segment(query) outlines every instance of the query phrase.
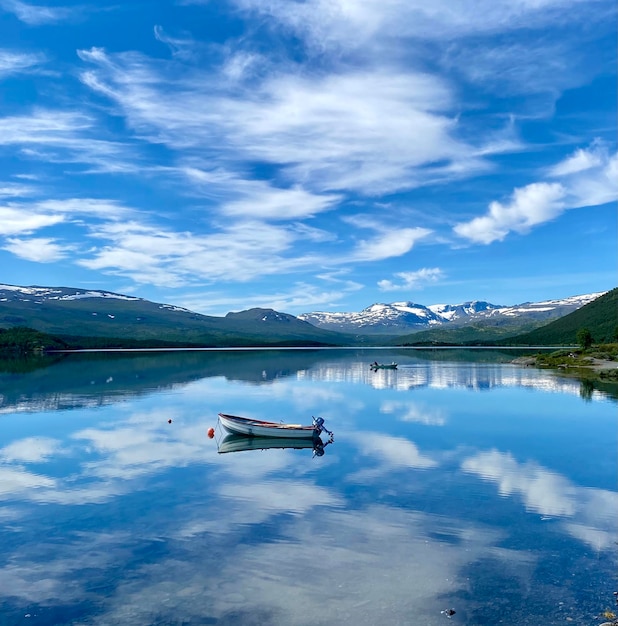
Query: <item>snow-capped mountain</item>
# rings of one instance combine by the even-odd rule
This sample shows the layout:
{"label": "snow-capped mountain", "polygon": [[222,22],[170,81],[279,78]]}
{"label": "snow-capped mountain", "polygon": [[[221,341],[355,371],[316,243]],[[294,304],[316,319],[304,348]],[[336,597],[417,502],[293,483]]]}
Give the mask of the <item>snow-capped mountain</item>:
{"label": "snow-capped mountain", "polygon": [[57,288],[33,286],[19,286],[0,284],[0,301],[9,301],[14,300],[29,301],[62,300],[66,301],[87,298],[107,298],[127,300],[140,300],[140,298],[123,295],[110,292],[84,290],[73,288],[67,288],[61,287]]}
{"label": "snow-capped mountain", "polygon": [[175,305],[158,303],[141,298],[106,291],[61,287],[19,286],[0,284],[0,329],[23,326],[54,335],[76,337],[127,339],[141,341],[172,342],[176,344],[218,346],[288,344],[315,345],[345,343],[339,335],[316,327],[291,315],[267,309],[253,309],[229,314],[224,317],[203,315]]}
{"label": "snow-capped mountain", "polygon": [[[0,284],[0,302],[32,302],[41,304],[48,301],[70,301],[86,299],[119,300],[138,302],[149,302],[142,298],[104,291],[96,290],[86,290],[74,288],[56,287],[22,286],[17,286]],[[163,310],[181,311],[191,313],[188,309],[167,304],[158,304],[158,307]]]}
{"label": "snow-capped mountain", "polygon": [[302,314],[297,317],[320,328],[336,331],[370,334],[413,332],[446,325],[455,326],[485,320],[489,323],[511,320],[512,322],[547,321],[561,317],[600,297],[604,292],[598,292],[559,299],[536,302],[528,302],[512,306],[498,305],[483,301],[471,301],[458,304],[433,304],[428,306],[412,302],[376,303],[358,312],[315,312]]}

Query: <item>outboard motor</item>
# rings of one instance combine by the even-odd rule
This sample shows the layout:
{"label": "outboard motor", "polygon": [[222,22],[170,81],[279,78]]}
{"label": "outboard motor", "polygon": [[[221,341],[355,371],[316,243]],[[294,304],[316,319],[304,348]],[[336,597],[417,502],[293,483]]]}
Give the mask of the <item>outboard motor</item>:
{"label": "outboard motor", "polygon": [[322,432],[326,432],[329,435],[331,443],[334,439],[334,436],[332,432],[327,429],[324,425],[324,420],[322,417],[318,417],[312,416],[313,424],[315,432],[318,437]]}

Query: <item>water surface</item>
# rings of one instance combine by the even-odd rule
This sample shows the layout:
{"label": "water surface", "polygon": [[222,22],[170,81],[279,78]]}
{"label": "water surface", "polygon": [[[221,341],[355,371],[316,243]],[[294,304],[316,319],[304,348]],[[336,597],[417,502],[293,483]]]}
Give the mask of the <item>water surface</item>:
{"label": "water surface", "polygon": [[[507,353],[439,351],[268,351],[72,356],[45,363],[0,368],[0,624],[178,624],[387,625],[590,624],[613,600],[617,531],[616,392],[536,369],[511,365]],[[323,416],[336,439],[317,457],[311,448],[217,452],[225,434],[217,427],[215,440],[206,436],[219,411],[277,421],[310,422],[312,414]],[[400,363],[398,370],[369,371],[372,360]],[[456,610],[449,623],[442,610]]]}

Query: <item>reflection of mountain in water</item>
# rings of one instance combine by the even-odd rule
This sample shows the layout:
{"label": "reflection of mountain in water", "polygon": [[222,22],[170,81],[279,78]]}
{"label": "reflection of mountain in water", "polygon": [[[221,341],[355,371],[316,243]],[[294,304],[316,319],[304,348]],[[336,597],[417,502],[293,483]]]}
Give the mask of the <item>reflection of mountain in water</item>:
{"label": "reflection of mountain in water", "polygon": [[[151,353],[111,353],[71,354],[54,364],[30,371],[16,371],[0,367],[0,411],[33,410],[90,406],[112,402],[124,398],[170,388],[207,377],[222,377],[251,384],[268,384],[275,380],[287,377],[320,381],[345,381],[369,384],[376,388],[408,390],[420,387],[463,387],[476,390],[488,389],[497,386],[528,386],[544,390],[581,394],[581,385],[579,380],[560,378],[548,371],[498,365],[511,355],[503,352],[454,350],[451,355],[459,362],[447,361],[449,350],[404,351],[322,350],[302,350],[205,351]],[[592,391],[589,385],[584,389],[586,398],[594,398],[598,393],[616,398],[615,386],[605,385],[606,389],[595,381]],[[370,372],[369,363],[375,360],[397,360],[400,364],[399,370]],[[462,367],[466,354],[477,361]]]}
{"label": "reflection of mountain in water", "polygon": [[385,370],[369,371],[365,363],[347,367],[337,364],[322,365],[302,374],[314,380],[331,380],[370,384],[374,388],[386,388],[406,391],[418,388],[464,388],[476,391],[488,390],[497,387],[528,387],[548,392],[569,393],[592,399],[596,396],[603,396],[617,398],[617,390],[610,385],[605,385],[596,381],[584,381],[574,378],[559,377],[550,371],[501,364],[477,363],[469,363],[466,367],[462,367],[462,363],[451,363],[420,362],[415,364],[400,365],[397,370]]}
{"label": "reflection of mountain in water", "polygon": [[22,372],[16,372],[0,366],[0,411],[13,410],[34,410],[91,406],[115,401],[123,397],[139,395],[186,384],[199,379],[216,376],[257,384],[264,384],[283,377],[295,375],[299,371],[312,367],[324,356],[312,350],[288,351],[186,351],[155,353],[126,353],[112,352],[69,354],[53,366]]}

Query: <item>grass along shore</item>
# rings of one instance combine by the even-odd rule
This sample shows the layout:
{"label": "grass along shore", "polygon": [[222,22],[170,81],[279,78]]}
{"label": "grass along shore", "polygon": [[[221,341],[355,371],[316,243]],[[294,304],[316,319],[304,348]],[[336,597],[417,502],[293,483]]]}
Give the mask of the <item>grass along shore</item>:
{"label": "grass along shore", "polygon": [[566,349],[558,350],[549,354],[537,354],[532,356],[520,357],[514,360],[514,363],[524,366],[533,366],[541,368],[557,369],[563,372],[580,375],[584,374],[586,377],[618,382],[618,343],[595,345],[586,349]]}

